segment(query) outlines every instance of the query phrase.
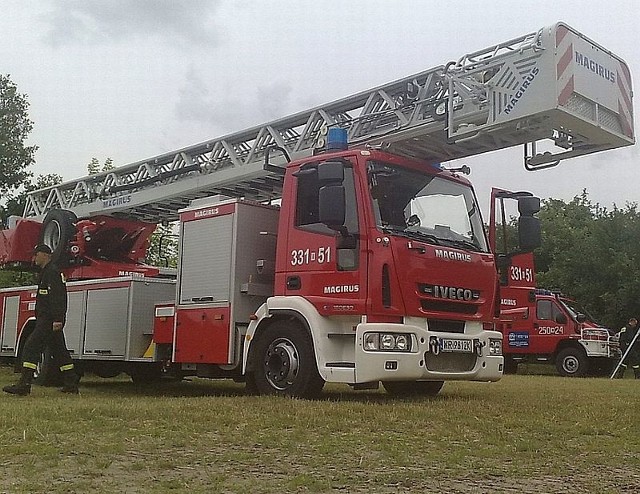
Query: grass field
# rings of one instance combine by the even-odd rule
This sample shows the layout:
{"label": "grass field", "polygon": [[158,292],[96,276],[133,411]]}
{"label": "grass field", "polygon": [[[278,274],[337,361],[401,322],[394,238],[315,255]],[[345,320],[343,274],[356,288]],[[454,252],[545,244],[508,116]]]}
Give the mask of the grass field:
{"label": "grass field", "polygon": [[[382,392],[353,392],[346,386],[327,385],[321,399],[313,401],[244,395],[244,386],[230,382],[199,380],[165,383],[141,390],[123,378],[104,380],[89,375],[82,381],[80,396],[63,395],[54,388],[34,387],[28,398],[0,394],[0,492],[57,492],[128,493],[166,492],[213,493],[329,492],[532,493],[640,493],[640,380],[572,379],[540,375],[508,375],[497,383],[447,383],[438,398],[397,399]],[[0,384],[4,386],[17,378],[8,367],[1,367]]]}

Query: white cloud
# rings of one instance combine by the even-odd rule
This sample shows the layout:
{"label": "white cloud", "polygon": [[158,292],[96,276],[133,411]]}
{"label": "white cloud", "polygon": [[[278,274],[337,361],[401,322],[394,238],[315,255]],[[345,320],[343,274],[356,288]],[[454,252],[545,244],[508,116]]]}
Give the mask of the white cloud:
{"label": "white cloud", "polygon": [[117,42],[134,38],[146,38],[154,42],[175,43],[183,47],[207,45],[213,45],[218,41],[213,18],[219,2],[215,0],[191,0],[187,2],[179,2],[172,0],[57,0],[51,4],[51,11],[43,15],[42,19],[48,22],[50,26],[43,38],[53,46],[72,45],[79,43],[98,44]]}

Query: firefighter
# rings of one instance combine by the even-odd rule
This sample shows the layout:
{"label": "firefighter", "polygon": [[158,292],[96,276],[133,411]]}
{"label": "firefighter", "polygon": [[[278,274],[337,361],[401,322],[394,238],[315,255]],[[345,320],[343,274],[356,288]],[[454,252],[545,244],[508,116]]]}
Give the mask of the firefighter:
{"label": "firefighter", "polygon": [[[636,379],[640,379],[640,340],[640,335],[622,363],[616,377],[622,378],[627,367],[631,366],[634,372],[634,376]],[[638,322],[636,318],[630,318],[629,322],[622,328],[619,334],[619,340],[623,357],[632,343],[638,331]]]}
{"label": "firefighter", "polygon": [[59,390],[65,393],[78,394],[78,376],[74,370],[74,365],[66,345],[63,330],[65,322],[67,307],[67,295],[64,277],[52,261],[52,251],[47,245],[38,244],[33,251],[33,261],[40,270],[35,308],[36,321],[34,330],[29,336],[24,345],[22,374],[19,381],[13,385],[5,386],[2,390],[11,394],[24,396],[30,394],[33,375],[42,353],[47,347],[51,350],[55,362],[59,363],[63,378],[63,387]]}

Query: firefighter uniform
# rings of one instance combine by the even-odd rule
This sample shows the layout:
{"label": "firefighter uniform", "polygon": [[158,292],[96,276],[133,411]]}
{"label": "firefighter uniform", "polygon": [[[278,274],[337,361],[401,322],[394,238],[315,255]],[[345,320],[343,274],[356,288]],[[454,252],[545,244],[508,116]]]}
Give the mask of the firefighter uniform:
{"label": "firefighter uniform", "polygon": [[51,249],[45,245],[38,245],[33,254],[43,253],[46,257],[41,257],[41,270],[36,297],[35,312],[36,320],[34,329],[26,341],[22,355],[23,361],[22,376],[17,384],[4,387],[4,391],[12,394],[25,395],[29,394],[34,372],[40,359],[42,353],[47,347],[51,351],[54,361],[58,363],[62,372],[64,385],[59,391],[78,394],[78,377],[74,370],[74,365],[66,345],[62,328],[65,322],[67,307],[67,295],[64,277],[54,263],[50,262]]}
{"label": "firefighter uniform", "polygon": [[[628,367],[633,368],[635,379],[640,379],[640,335],[638,337],[626,356],[620,367],[620,377]],[[622,355],[625,354],[634,340],[638,331],[638,321],[633,317],[621,330],[619,334],[619,338]]]}

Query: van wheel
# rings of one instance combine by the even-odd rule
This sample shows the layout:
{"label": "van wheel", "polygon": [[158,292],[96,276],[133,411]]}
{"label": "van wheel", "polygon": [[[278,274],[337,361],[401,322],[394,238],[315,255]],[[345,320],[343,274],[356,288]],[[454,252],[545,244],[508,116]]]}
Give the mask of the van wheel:
{"label": "van wheel", "polygon": [[297,324],[292,322],[276,322],[260,334],[255,343],[255,347],[252,353],[253,363],[253,374],[248,386],[250,391],[254,386],[259,394],[268,395],[282,395],[305,398],[311,398],[317,396],[325,384],[318,372],[312,343],[309,336],[305,330]]}
{"label": "van wheel", "polygon": [[397,396],[436,396],[440,391],[444,385],[444,381],[383,381],[382,383],[386,391],[390,394]]}
{"label": "van wheel", "polygon": [[568,347],[560,351],[557,356],[555,362],[558,373],[564,377],[582,377],[587,374],[588,366],[588,360],[584,350],[573,347]]}
{"label": "van wheel", "polygon": [[518,366],[518,362],[512,358],[508,357],[504,357],[504,374],[517,374]]}

